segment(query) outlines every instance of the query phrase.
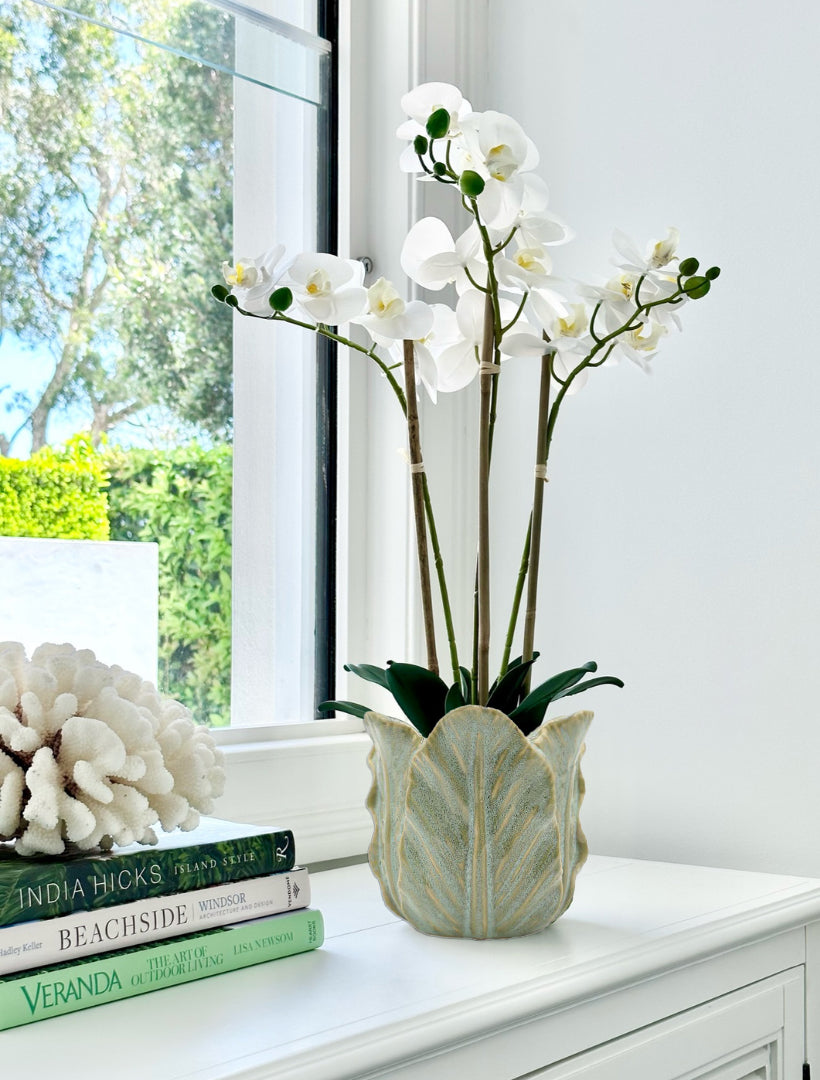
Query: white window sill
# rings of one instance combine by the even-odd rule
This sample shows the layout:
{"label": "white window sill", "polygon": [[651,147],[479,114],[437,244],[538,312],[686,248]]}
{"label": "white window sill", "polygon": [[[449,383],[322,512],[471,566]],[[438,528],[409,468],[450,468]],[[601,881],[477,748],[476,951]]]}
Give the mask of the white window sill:
{"label": "white window sill", "polygon": [[346,721],[324,721],[265,729],[249,728],[214,732],[225,756],[226,791],[215,807],[215,816],[255,824],[273,824],[293,829],[299,863],[312,863],[364,854],[369,843],[373,825],[364,804],[371,783],[366,761],[371,741],[354,717],[349,725]]}

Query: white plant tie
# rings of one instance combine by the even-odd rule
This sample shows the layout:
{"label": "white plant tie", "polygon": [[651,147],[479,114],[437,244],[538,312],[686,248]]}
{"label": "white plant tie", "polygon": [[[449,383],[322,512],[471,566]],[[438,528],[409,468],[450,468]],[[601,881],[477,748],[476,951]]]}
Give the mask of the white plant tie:
{"label": "white plant tie", "polygon": [[414,474],[425,473],[425,467],[424,462],[419,462],[415,463],[410,463],[410,473]]}
{"label": "white plant tie", "polygon": [[548,482],[547,469],[546,464],[536,464],[534,468],[534,474],[536,479]]}
{"label": "white plant tie", "polygon": [[479,373],[484,374],[488,373],[493,374],[500,372],[502,365],[494,363],[481,361],[479,365]]}

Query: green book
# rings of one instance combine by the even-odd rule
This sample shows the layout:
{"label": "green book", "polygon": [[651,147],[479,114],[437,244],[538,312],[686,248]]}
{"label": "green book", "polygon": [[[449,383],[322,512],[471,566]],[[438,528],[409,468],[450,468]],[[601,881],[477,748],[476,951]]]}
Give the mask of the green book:
{"label": "green book", "polygon": [[291,830],[233,823],[212,818],[202,818],[198,827],[188,832],[161,833],[157,845],[131,845],[104,853],[99,851],[55,857],[20,857],[11,844],[0,843],[0,927],[85,910],[95,910],[144,898],[178,893],[292,869],[296,858]]}
{"label": "green book", "polygon": [[296,911],[230,925],[165,941],[138,946],[86,960],[50,966],[39,970],[22,972],[0,978],[0,1030],[138,995],[167,986],[175,985],[315,949],[324,941],[324,926],[321,913],[310,908]]}

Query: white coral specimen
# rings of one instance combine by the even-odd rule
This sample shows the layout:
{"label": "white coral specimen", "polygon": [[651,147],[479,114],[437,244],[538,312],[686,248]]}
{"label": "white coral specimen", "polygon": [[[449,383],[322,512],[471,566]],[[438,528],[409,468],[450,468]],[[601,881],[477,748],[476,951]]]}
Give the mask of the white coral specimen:
{"label": "white coral specimen", "polygon": [[119,667],[101,664],[90,650],[77,650],[71,645],[41,644],[29,660],[21,643],[0,642],[0,840],[14,839],[19,854],[61,854],[68,843],[79,849],[156,842],[155,824],[165,831],[194,829],[201,813],[210,813],[226,781],[221,756],[209,731],[195,724],[188,710],[177,701],[160,696],[153,685]]}

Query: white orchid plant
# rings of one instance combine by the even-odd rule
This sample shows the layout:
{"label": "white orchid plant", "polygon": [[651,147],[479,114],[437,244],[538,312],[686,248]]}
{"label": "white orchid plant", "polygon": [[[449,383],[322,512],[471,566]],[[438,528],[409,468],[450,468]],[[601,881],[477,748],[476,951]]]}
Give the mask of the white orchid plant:
{"label": "white orchid plant", "polygon": [[[579,391],[592,371],[626,356],[647,373],[660,342],[671,328],[679,328],[682,307],[706,295],[720,271],[716,266],[699,273],[698,259],[677,257],[677,229],[642,252],[621,232],[614,233],[615,271],[603,285],[581,285],[569,300],[552,272],[551,248],[571,240],[571,230],[549,210],[547,186],[533,171],[540,161],[536,147],[513,118],[495,111],[475,112],[454,85],[428,82],[402,97],[402,106],[409,117],[396,132],[407,144],[401,156],[402,170],[420,173],[420,180],[450,186],[470,221],[455,240],[442,220],[426,216],[411,228],[401,252],[401,267],[416,284],[433,293],[455,285],[457,305],[403,299],[396,286],[382,278],[366,288],[364,264],[325,253],[302,253],[288,260],[280,245],[260,257],[223,265],[225,284],[214,286],[213,295],[245,316],[297,325],[340,343],[373,361],[385,376],[406,418],[428,666],[403,663],[347,665],[348,670],[387,689],[424,737],[449,710],[472,703],[501,709],[528,735],[540,725],[551,702],[604,683],[624,686],[613,676],[586,677],[598,669],[594,661],[560,673],[531,690],[541,534],[542,507],[550,449],[559,412],[567,396]],[[479,379],[478,485],[474,631],[469,665],[462,662],[455,636],[447,583],[421,449],[417,396],[422,385],[434,403],[439,394],[459,391]],[[489,484],[498,395],[505,361],[513,357],[538,366],[540,379],[532,502],[498,676],[490,682],[490,523]],[[451,675],[447,682],[439,673],[430,566],[431,548],[446,631]],[[526,591],[522,655],[510,659]],[[363,716],[368,706],[337,700],[322,706]],[[343,323],[363,328],[368,344],[338,332]]]}

